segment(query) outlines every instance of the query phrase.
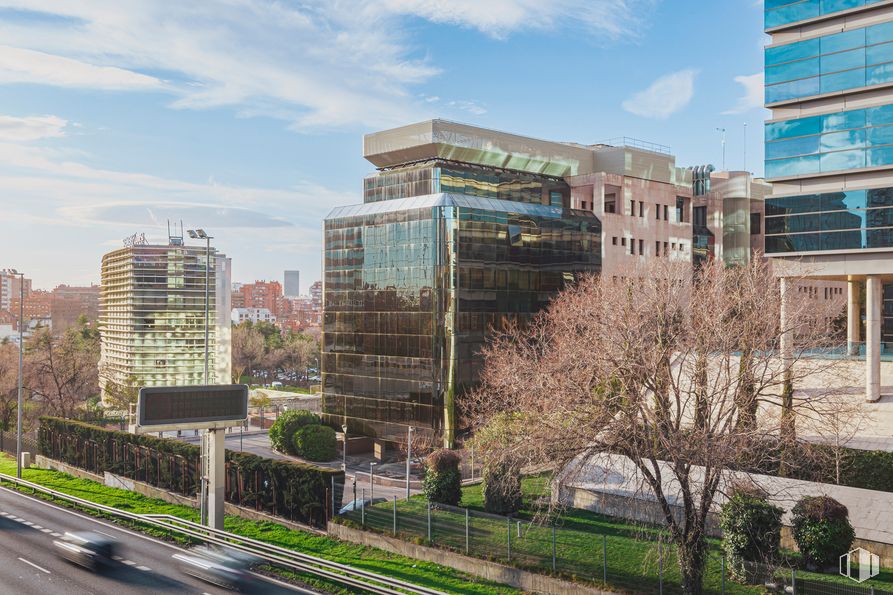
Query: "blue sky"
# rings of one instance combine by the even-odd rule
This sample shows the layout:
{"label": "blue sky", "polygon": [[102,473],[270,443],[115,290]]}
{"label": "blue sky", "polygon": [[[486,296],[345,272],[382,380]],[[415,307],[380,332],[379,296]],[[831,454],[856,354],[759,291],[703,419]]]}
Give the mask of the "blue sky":
{"label": "blue sky", "polygon": [[435,116],[541,138],[589,143],[625,136],[671,146],[679,165],[722,163],[719,127],[728,129],[727,164],[731,170],[744,168],[744,130],[747,122],[747,169],[762,174],[762,3],[751,0],[205,0],[201,2],[155,2],[147,0],[0,0],[0,266],[22,269],[41,287],[98,282],[101,255],[136,231],[161,241],[167,218],[209,230],[219,248],[233,258],[234,280],[281,279],[283,269],[300,269],[303,290],[320,275],[321,220],[332,206],[361,202],[362,177],[373,169],[361,156],[361,134]]}

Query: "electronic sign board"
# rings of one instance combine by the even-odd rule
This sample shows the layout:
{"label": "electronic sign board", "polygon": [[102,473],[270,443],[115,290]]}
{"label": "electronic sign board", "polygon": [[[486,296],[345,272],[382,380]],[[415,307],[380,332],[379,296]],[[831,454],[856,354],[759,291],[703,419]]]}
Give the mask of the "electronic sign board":
{"label": "electronic sign board", "polygon": [[201,386],[144,387],[139,390],[137,409],[137,431],[150,432],[179,429],[203,429],[222,428],[241,425],[247,419],[248,399],[248,387],[244,385],[199,385]]}

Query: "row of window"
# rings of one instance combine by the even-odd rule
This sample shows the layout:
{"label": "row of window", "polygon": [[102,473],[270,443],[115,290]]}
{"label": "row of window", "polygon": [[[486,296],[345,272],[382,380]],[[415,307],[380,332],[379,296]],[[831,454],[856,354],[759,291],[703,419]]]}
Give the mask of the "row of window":
{"label": "row of window", "polygon": [[765,25],[767,29],[817,17],[836,12],[873,4],[883,0],[765,0],[764,7]]}
{"label": "row of window", "polygon": [[893,145],[876,148],[862,148],[773,160],[767,160],[765,166],[765,174],[767,179],[772,179],[858,169],[893,165]]}
{"label": "row of window", "polygon": [[889,82],[893,73],[893,22],[890,22],[779,46],[767,48],[765,52],[766,102],[770,103]]}
{"label": "row of window", "polygon": [[767,254],[820,251],[839,250],[853,250],[883,248],[893,247],[893,228],[876,229],[813,233],[791,234],[771,236],[767,235],[765,239],[765,250]]}
{"label": "row of window", "polygon": [[[638,239],[614,236],[612,239],[612,246],[629,247],[629,254],[636,255],[636,246],[638,241],[638,254],[644,256],[645,254],[644,239]],[[673,252],[677,252],[677,243],[655,240],[655,256],[666,256]],[[679,241],[678,246],[678,250],[685,253],[685,243]],[[661,243],[663,247],[663,251],[661,251]]]}
{"label": "row of window", "polygon": [[[630,200],[630,212],[631,216],[645,217],[646,210],[645,201]],[[663,204],[654,204],[655,220],[669,221],[670,206]],[[685,222],[685,203],[687,199],[683,197],[677,197],[677,202],[675,207],[676,213],[676,222]],[[616,213],[616,194],[606,194],[604,204],[606,213]],[[586,210],[587,204],[584,200],[580,205]]]}

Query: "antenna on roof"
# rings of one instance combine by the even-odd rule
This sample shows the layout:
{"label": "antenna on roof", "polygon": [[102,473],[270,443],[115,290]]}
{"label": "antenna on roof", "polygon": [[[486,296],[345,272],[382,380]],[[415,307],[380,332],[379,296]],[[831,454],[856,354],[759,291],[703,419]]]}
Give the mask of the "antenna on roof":
{"label": "antenna on roof", "polygon": [[174,234],[171,233],[170,219],[167,220],[168,227],[169,245],[176,246],[183,246],[183,226],[181,220],[179,235],[173,235],[177,234],[176,223],[174,223]]}

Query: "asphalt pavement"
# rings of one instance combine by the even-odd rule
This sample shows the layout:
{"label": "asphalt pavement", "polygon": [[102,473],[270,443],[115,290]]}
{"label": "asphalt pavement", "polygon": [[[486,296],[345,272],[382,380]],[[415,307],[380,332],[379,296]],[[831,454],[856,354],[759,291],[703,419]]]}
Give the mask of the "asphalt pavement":
{"label": "asphalt pavement", "polygon": [[[164,542],[5,488],[0,488],[0,592],[27,595],[53,595],[108,594],[121,595],[155,593],[217,594],[226,592],[215,586],[198,580],[179,571],[171,555],[185,550]],[[66,532],[89,531],[103,534],[116,540],[119,546],[117,566],[103,572],[94,573],[66,561],[57,555],[52,543]],[[294,593],[316,593],[258,576],[258,589],[252,592],[267,594]]]}

